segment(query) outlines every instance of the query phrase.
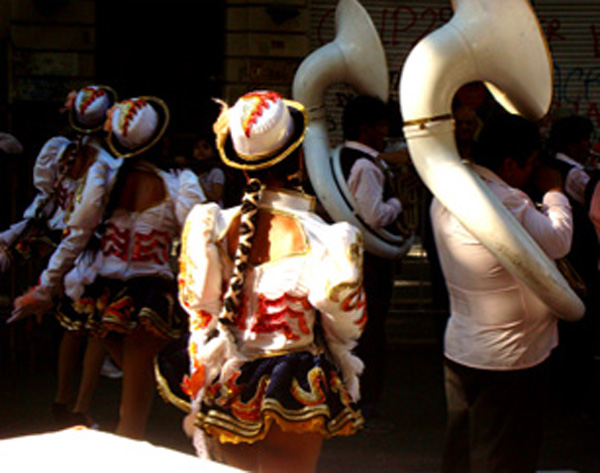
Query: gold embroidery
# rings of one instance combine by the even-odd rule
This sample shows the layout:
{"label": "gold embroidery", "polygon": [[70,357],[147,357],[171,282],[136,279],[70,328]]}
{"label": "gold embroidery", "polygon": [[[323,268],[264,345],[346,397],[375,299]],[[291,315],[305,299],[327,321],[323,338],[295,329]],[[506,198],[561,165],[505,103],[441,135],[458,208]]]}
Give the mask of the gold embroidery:
{"label": "gold embroidery", "polygon": [[[245,403],[241,401],[238,397],[235,401],[231,403],[231,409],[234,416],[238,419],[246,421],[256,421],[260,418],[261,404],[270,381],[268,376],[264,376],[260,379],[255,396]],[[235,395],[238,394],[230,389],[227,394],[228,394],[223,400],[219,400],[219,404],[223,404],[231,398],[231,395]]]}
{"label": "gold embroidery", "polygon": [[355,434],[364,424],[364,420],[360,412],[348,407],[344,409],[334,418],[330,418],[330,412],[327,406],[322,405],[307,407],[298,411],[285,409],[280,403],[272,399],[268,399],[263,403],[262,414],[262,422],[249,422],[236,419],[226,414],[211,409],[207,414],[199,413],[196,419],[196,424],[212,437],[217,439],[221,443],[253,443],[265,438],[274,421],[285,432],[303,433],[314,432],[321,434],[325,438],[330,438],[334,436],[347,436]]}
{"label": "gold embroidery", "polygon": [[321,368],[315,367],[309,371],[308,376],[307,374],[310,390],[311,391],[305,391],[294,377],[292,381],[291,392],[294,398],[303,405],[310,406],[314,406],[325,402],[326,398],[324,386],[326,383],[326,379],[325,374]]}
{"label": "gold embroidery", "polygon": [[348,247],[348,259],[352,262],[358,265],[358,277],[356,280],[343,282],[333,287],[328,289],[328,299],[334,302],[340,302],[341,294],[347,291],[357,288],[362,285],[363,263],[362,256],[362,238],[360,234],[356,234],[355,242]]}

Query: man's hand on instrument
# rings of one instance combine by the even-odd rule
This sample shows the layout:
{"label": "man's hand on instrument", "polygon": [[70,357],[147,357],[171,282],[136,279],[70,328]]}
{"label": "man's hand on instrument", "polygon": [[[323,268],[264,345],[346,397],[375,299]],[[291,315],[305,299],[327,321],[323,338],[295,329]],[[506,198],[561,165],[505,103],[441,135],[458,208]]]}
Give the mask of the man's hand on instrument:
{"label": "man's hand on instrument", "polygon": [[36,315],[37,322],[41,323],[42,316],[52,308],[52,300],[45,297],[38,292],[36,288],[32,288],[25,294],[17,298],[14,302],[14,307],[10,317],[6,323],[9,324],[33,315]]}

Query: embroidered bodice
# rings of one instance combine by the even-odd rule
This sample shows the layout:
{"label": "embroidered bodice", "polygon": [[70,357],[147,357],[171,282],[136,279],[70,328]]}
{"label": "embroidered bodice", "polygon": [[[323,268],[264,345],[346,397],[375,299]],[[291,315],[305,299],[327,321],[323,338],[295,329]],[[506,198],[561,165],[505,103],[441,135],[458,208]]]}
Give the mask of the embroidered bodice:
{"label": "embroidered bodice", "polygon": [[75,299],[83,292],[83,285],[91,283],[97,275],[122,279],[148,275],[174,277],[168,259],[171,241],[178,233],[191,207],[205,200],[195,175],[190,171],[183,171],[178,174],[162,171],[155,167],[151,168],[164,182],[166,196],[163,201],[141,212],[117,209],[107,222],[100,243],[100,248],[91,262],[82,254],[88,242],[102,220],[108,195],[114,184],[121,161],[113,158],[97,162],[89,169],[82,192],[77,196],[64,238],[49,263],[40,280],[41,290],[52,294],[56,292],[64,275],[70,270],[64,282],[66,294]]}
{"label": "embroidered bodice", "polygon": [[[348,379],[355,377],[357,367],[350,352],[361,332],[366,321],[365,303],[362,285],[362,245],[359,231],[348,223],[327,224],[308,209],[305,199],[286,193],[265,190],[261,199],[261,208],[286,215],[295,219],[304,235],[305,247],[303,251],[255,266],[250,265],[247,271],[242,307],[234,325],[229,328],[237,341],[239,351],[246,360],[301,350],[319,350],[324,348],[315,338],[315,324],[318,317],[327,344]],[[208,333],[216,327],[224,290],[232,273],[233,263],[227,252],[227,233],[230,226],[239,214],[240,208],[221,210],[214,204],[195,206],[188,218],[183,236],[180,275],[180,299],[190,316],[192,371],[200,364],[194,357],[197,347],[204,344]]]}
{"label": "embroidered bodice", "polygon": [[101,240],[101,248],[96,257],[98,270],[98,274],[108,277],[117,277],[123,279],[143,275],[152,275],[174,277],[169,263],[171,244],[174,238],[179,235],[187,214],[192,206],[204,200],[199,187],[193,183],[198,179],[189,171],[183,171],[179,176],[153,168],[164,183],[166,194],[164,200],[151,207],[139,212],[122,209],[117,209],[107,223],[106,228]]}

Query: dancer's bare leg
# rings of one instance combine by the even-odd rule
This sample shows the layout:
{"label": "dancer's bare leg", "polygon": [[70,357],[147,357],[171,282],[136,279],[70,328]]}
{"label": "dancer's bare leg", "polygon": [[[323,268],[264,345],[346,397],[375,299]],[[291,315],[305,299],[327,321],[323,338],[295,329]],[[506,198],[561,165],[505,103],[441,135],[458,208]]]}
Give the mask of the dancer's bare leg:
{"label": "dancer's bare leg", "polygon": [[282,431],[274,422],[265,439],[252,445],[238,444],[220,444],[218,450],[228,465],[258,473],[315,473],[322,445],[323,438],[320,434],[314,433],[299,434]]}
{"label": "dancer's bare leg", "polygon": [[108,338],[103,339],[104,345],[109,355],[119,368],[122,369],[123,349],[123,340],[116,340]]}
{"label": "dancer's bare leg", "polygon": [[148,418],[156,390],[153,360],[160,349],[165,345],[166,341],[157,337],[145,329],[140,327],[123,339],[122,364],[121,368],[123,372],[120,417],[116,432],[116,434],[136,439],[142,439],[145,434]]}
{"label": "dancer's bare leg", "polygon": [[98,384],[102,367],[107,351],[102,340],[89,336],[83,362],[83,368],[77,401],[73,410],[75,412],[87,415],[90,410],[94,394]]}
{"label": "dancer's bare leg", "polygon": [[77,388],[77,377],[81,362],[81,354],[87,337],[81,333],[74,331],[64,331],[59,348],[58,358],[57,381],[57,391],[54,400],[55,404],[67,405],[73,401],[75,397]]}
{"label": "dancer's bare leg", "polygon": [[257,444],[247,444],[243,443],[235,444],[222,444],[213,439],[209,439],[213,446],[214,460],[239,469],[250,472],[259,473],[258,452],[258,448]]}

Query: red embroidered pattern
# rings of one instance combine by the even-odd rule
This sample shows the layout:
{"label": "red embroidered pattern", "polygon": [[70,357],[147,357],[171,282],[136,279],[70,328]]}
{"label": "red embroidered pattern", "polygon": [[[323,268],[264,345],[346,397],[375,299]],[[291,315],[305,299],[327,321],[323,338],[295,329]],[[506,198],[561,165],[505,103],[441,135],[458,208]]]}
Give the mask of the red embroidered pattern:
{"label": "red embroidered pattern", "polygon": [[109,305],[104,312],[104,317],[107,318],[112,317],[123,323],[129,323],[135,307],[133,301],[130,297],[126,296],[121,299],[117,300]]}
{"label": "red embroidered pattern", "polygon": [[59,186],[56,191],[56,200],[57,204],[61,209],[65,210],[68,208],[74,197],[74,192],[69,192],[69,189],[61,182]]}
{"label": "red embroidered pattern", "polygon": [[250,137],[252,127],[257,121],[264,111],[269,106],[269,102],[274,102],[282,98],[277,92],[268,91],[270,92],[254,92],[244,95],[243,98],[251,109],[244,119],[242,124],[242,128],[244,131],[246,136]]}
{"label": "red embroidered pattern", "polygon": [[341,303],[342,310],[347,312],[362,309],[366,304],[365,296],[364,291],[362,285],[359,285],[355,290],[351,291]]}
{"label": "red embroidered pattern", "polygon": [[132,238],[131,231],[127,229],[120,230],[116,225],[109,223],[103,236],[101,246],[103,254],[107,256],[112,255],[124,261],[128,261],[129,249],[131,246],[131,262],[154,262],[160,265],[168,263],[169,257],[169,252],[170,236],[168,232],[155,230],[147,234],[134,233]]}
{"label": "red embroidered pattern", "polygon": [[201,310],[199,311],[194,311],[190,319],[190,329],[195,330],[206,329],[211,321],[213,317],[210,313]]}
{"label": "red embroidered pattern", "polygon": [[220,388],[219,396],[217,399],[217,403],[222,406],[227,406],[231,404],[233,399],[236,398],[241,394],[245,387],[244,385],[238,385],[237,382],[241,375],[241,371],[236,370],[225,382]]}
{"label": "red embroidered pattern", "polygon": [[199,348],[196,342],[191,341],[188,350],[193,363],[193,368],[191,376],[185,375],[180,386],[184,393],[194,398],[202,387],[204,386],[206,379],[206,370],[205,365],[198,360],[198,356]]}
{"label": "red embroidered pattern", "polygon": [[126,137],[128,133],[129,127],[133,119],[141,108],[145,106],[148,103],[142,99],[128,99],[122,101],[119,106],[123,111],[120,117],[119,123],[119,127],[121,128],[123,137]]}
{"label": "red embroidered pattern", "polygon": [[362,316],[357,320],[354,323],[364,329],[367,320],[366,299],[362,284],[355,289],[356,290],[351,291],[341,303],[342,310],[346,312],[362,310]]}
{"label": "red embroidered pattern", "polygon": [[241,401],[239,397],[231,404],[232,414],[239,419],[251,422],[255,422],[259,420],[261,411],[260,408],[266,392],[269,383],[269,379],[267,376],[263,376],[260,380],[257,388],[255,396],[245,403]]}
{"label": "red embroidered pattern", "polygon": [[[251,326],[252,331],[258,333],[272,333],[282,331],[288,340],[296,340],[301,339],[299,335],[295,333],[289,323],[289,318],[298,320],[297,321],[299,331],[307,336],[311,333],[306,321],[306,311],[313,309],[306,296],[297,297],[286,293],[277,299],[270,300],[261,294],[259,295],[257,312],[254,315],[254,320]],[[292,304],[301,306],[297,308],[291,308]]]}
{"label": "red embroidered pattern", "polygon": [[105,95],[106,95],[106,91],[103,89],[94,88],[90,87],[84,87],[81,92],[83,99],[79,105],[79,113],[84,114],[87,109],[94,101],[96,99]]}

